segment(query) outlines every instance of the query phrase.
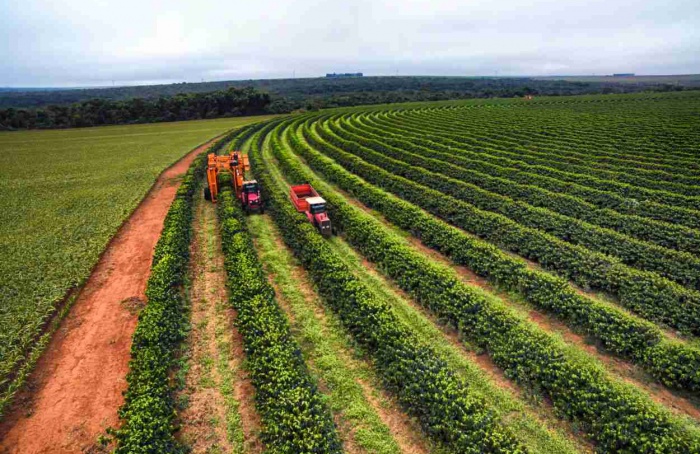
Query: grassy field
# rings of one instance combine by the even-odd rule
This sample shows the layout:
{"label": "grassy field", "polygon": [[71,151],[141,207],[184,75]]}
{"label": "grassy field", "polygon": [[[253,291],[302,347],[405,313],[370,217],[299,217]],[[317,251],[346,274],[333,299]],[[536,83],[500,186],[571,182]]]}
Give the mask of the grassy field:
{"label": "grassy field", "polygon": [[262,120],[267,117],[253,117],[200,121],[63,130],[0,133],[0,267],[0,391],[6,391],[10,385],[8,378],[24,360],[46,321],[55,314],[57,302],[61,301],[69,290],[81,284],[119,226],[134,209],[163,170],[196,146],[228,130]]}

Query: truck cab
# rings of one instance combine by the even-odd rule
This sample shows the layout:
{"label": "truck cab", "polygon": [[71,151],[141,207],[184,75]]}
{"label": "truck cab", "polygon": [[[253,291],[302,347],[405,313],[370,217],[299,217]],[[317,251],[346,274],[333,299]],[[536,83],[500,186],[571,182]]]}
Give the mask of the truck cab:
{"label": "truck cab", "polygon": [[256,180],[250,180],[248,181],[244,181],[241,188],[241,205],[246,212],[257,211],[263,212],[262,200],[261,195],[260,188]]}
{"label": "truck cab", "polygon": [[326,201],[321,197],[311,197],[306,199],[309,205],[309,211],[307,212],[307,216],[312,223],[318,228],[323,237],[330,237],[332,232],[331,222],[326,211]]}
{"label": "truck cab", "polygon": [[299,213],[304,213],[307,218],[319,231],[325,237],[330,237],[332,233],[332,226],[331,221],[326,211],[326,201],[321,197],[318,194],[310,184],[305,184],[290,186],[290,198],[296,209]]}

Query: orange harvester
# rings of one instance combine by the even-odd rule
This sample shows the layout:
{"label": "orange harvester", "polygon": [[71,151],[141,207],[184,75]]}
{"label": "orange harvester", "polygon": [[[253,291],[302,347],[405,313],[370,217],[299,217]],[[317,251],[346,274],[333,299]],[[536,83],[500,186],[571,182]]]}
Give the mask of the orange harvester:
{"label": "orange harvester", "polygon": [[250,169],[249,159],[247,155],[243,155],[240,151],[234,151],[227,155],[217,155],[211,152],[208,156],[207,179],[208,185],[204,190],[204,196],[206,200],[216,202],[219,191],[219,183],[217,177],[219,172],[228,171],[231,176],[231,182],[235,195],[241,202],[242,207],[246,212],[255,211],[263,211],[262,199],[259,186],[256,180],[244,181],[245,172]]}

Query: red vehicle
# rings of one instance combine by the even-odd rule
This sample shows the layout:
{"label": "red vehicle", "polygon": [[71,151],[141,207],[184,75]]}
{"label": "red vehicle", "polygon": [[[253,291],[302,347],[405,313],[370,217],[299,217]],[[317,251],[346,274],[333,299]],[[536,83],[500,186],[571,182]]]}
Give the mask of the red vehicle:
{"label": "red vehicle", "polygon": [[242,207],[246,213],[257,211],[262,214],[264,211],[260,188],[256,180],[249,180],[242,182],[240,198]]}
{"label": "red vehicle", "polygon": [[241,206],[246,213],[250,213],[256,211],[262,214],[264,210],[261,195],[260,187],[256,180],[252,180],[244,181],[245,172],[250,169],[248,156],[242,154],[238,151],[234,151],[228,155],[217,155],[211,152],[208,156],[208,161],[207,176],[208,186],[204,188],[204,196],[206,200],[216,202],[220,188],[219,187],[219,172],[228,172],[230,175],[230,181],[236,197],[241,201]]}
{"label": "red vehicle", "polygon": [[315,191],[311,185],[307,184],[291,186],[290,191],[290,197],[298,212],[303,212],[314,226],[318,229],[322,236],[326,237],[330,237],[332,233],[331,221],[326,212],[326,201]]}

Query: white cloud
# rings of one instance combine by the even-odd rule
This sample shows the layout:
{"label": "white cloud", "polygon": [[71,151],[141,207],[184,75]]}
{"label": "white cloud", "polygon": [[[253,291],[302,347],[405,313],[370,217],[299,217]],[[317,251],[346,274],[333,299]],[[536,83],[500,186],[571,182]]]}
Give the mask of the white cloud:
{"label": "white cloud", "polygon": [[124,0],[117,2],[102,0],[29,0],[0,3],[4,25],[0,29],[0,85],[101,85],[142,81],[189,81],[292,76],[317,76],[329,71],[363,71],[369,74],[409,74],[512,75],[581,74],[619,72],[655,73],[700,72],[700,11],[695,0],[506,0],[498,2],[477,1],[417,0],[246,0]]}

